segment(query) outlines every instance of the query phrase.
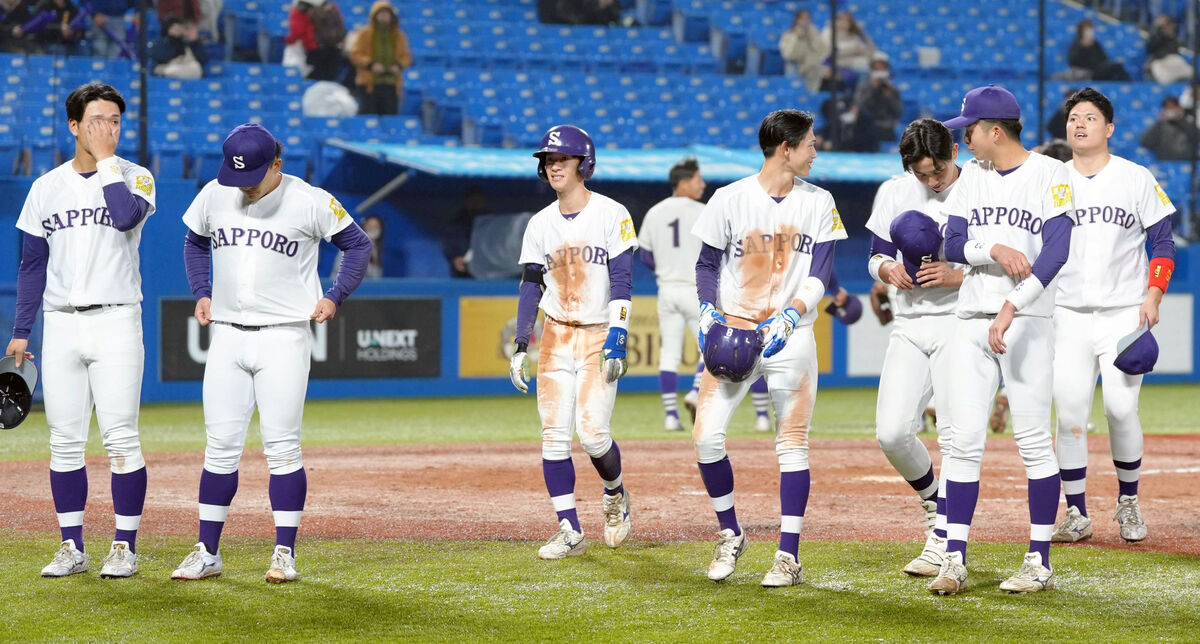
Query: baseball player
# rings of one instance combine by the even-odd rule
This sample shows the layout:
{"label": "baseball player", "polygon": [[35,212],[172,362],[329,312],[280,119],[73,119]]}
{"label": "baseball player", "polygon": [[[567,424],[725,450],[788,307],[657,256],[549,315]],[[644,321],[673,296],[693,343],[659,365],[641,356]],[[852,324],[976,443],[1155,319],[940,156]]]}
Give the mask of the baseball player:
{"label": "baseball player", "polygon": [[[909,248],[897,248],[902,240],[893,238],[892,229],[924,218],[932,228],[936,247],[947,219],[943,211],[961,171],[956,164],[958,148],[948,127],[933,119],[919,119],[909,124],[900,138],[899,150],[905,173],[883,183],[878,190],[867,226],[873,235],[868,270],[872,277],[897,289],[891,306],[895,317],[881,371],[876,414],[876,437],[890,463],[918,495],[925,514],[927,538],[923,552],[903,569],[906,573],[919,576],[936,576],[946,549],[944,494],[935,475],[931,457],[915,433],[924,428],[924,415],[931,395],[935,408],[947,409],[946,396],[954,370],[948,359],[947,348],[957,322],[954,312],[958,288],[963,278],[963,267],[942,260],[935,247],[932,256],[919,252],[915,275],[905,267],[902,253],[912,254]],[[950,420],[945,412],[934,419],[943,460],[948,455]],[[900,235],[911,235],[909,230],[899,230]]]}
{"label": "baseball player", "polygon": [[835,241],[847,236],[830,193],[805,181],[817,156],[812,114],[795,110],[778,110],[766,116],[759,127],[759,144],[765,158],[760,172],[716,190],[693,229],[703,243],[696,267],[698,295],[701,302],[699,329],[701,347],[708,330],[718,321],[738,328],[761,329],[765,344],[761,358],[748,378],[739,382],[720,381],[710,372],[702,377],[698,411],[693,434],[701,477],[720,524],[719,540],[707,573],[710,580],[721,581],[731,575],[748,542],[737,519],[733,499],[733,470],[725,448],[726,431],[732,415],[754,380],[765,374],[776,419],[776,452],[780,469],[781,531],[779,548],[761,584],[767,587],[790,586],[802,582],[801,564],[797,561],[799,537],[809,490],[808,433],[817,387],[817,357],[812,325],[830,277]]}
{"label": "baseball player", "polygon": [[[219,575],[224,569],[218,541],[238,484],[238,470],[249,423],[257,406],[264,452],[270,473],[269,496],[276,528],[276,543],[265,580],[276,584],[296,580],[295,542],[308,486],[301,453],[301,422],[310,364],[310,321],[328,321],[363,279],[373,244],[332,195],[282,171],[282,147],[267,129],[253,123],[236,126],[223,143],[224,158],[216,178],[203,188],[182,217],[188,229],[183,249],[187,275],[196,303],[194,316],[201,326],[213,325],[203,381],[203,404],[207,442],[199,489],[199,541],[170,577],[189,581]],[[323,296],[316,268],[320,240],[329,240],[344,254],[334,284]]]}
{"label": "baseball player", "polygon": [[[695,298],[695,261],[702,243],[691,231],[703,207],[701,200],[706,186],[696,158],[686,158],[673,166],[669,173],[672,195],[653,206],[645,215],[638,236],[640,259],[656,274],[658,286],[658,315],[660,328],[659,383],[666,417],[664,427],[668,431],[682,430],[677,408],[677,369],[682,360],[684,337],[698,322],[698,303]],[[693,379],[693,387],[686,396],[695,396],[704,364],[702,358]]]}
{"label": "baseball player", "polygon": [[972,89],[964,99],[961,115],[946,122],[949,128],[965,128],[964,138],[976,158],[966,165],[946,207],[948,215],[944,249],[947,260],[971,265],[958,292],[956,311],[959,320],[948,352],[955,371],[948,388],[951,429],[950,457],[944,466],[948,545],[941,569],[929,588],[936,594],[956,594],[966,586],[965,544],[979,492],[980,462],[986,441],[992,399],[1002,374],[1007,388],[1015,440],[1026,469],[1031,527],[1029,549],[1017,573],[1000,584],[1001,591],[1035,592],[1054,587],[1054,576],[1049,559],[1049,545],[1058,503],[1060,479],[1050,431],[1051,372],[1046,363],[1053,352],[1054,277],[1067,259],[1071,234],[1072,195],[1066,168],[1061,162],[1026,150],[1020,143],[1020,109],[1013,95],[1001,87],[989,86]]}
{"label": "baseball player", "polygon": [[[1071,95],[1065,103],[1069,144],[1074,158],[1066,164],[1074,191],[1073,235],[1070,256],[1059,276],[1055,311],[1054,400],[1057,411],[1057,453],[1068,510],[1052,537],[1052,541],[1073,542],[1091,537],[1092,527],[1085,500],[1087,453],[1087,431],[1097,375],[1101,375],[1111,451],[1118,479],[1117,517],[1121,537],[1130,542],[1143,540],[1147,534],[1138,503],[1138,482],[1143,450],[1142,431],[1137,411],[1142,375],[1129,375],[1113,366],[1118,340],[1138,328],[1155,326],[1159,318],[1159,306],[1173,270],[1175,253],[1170,217],[1176,210],[1147,168],[1109,153],[1108,142],[1114,131],[1112,102],[1100,92],[1087,87]],[[1152,249],[1148,261],[1145,248],[1148,238]]]}
{"label": "baseball player", "polygon": [[519,262],[524,266],[517,315],[516,351],[510,363],[510,380],[521,393],[527,392],[526,353],[539,308],[545,313],[537,371],[537,402],[542,425],[542,466],[545,483],[558,519],[559,529],[537,553],[541,559],[557,559],[585,553],[586,544],[576,511],[575,474],[571,459],[572,428],[603,482],[604,540],[613,549],[623,544],[631,529],[629,496],[623,485],[620,450],[610,434],[610,421],[619,379],[626,371],[627,329],[631,310],[632,260],[638,239],[629,213],[620,203],[585,188],[597,164],[593,141],[585,131],[572,125],[558,125],[547,131],[537,152],[539,177],[556,191],[557,200],[540,211],[527,224]]}
{"label": "baseball player", "polygon": [[61,548],[40,574],[57,578],[87,571],[90,564],[83,540],[83,520],[88,491],[85,450],[93,408],[109,460],[116,533],[101,569],[101,577],[129,577],[137,572],[136,538],[146,493],[147,475],[138,432],[140,394],[144,363],[140,300],[139,243],[144,222],[155,211],[155,184],[150,171],[115,155],[126,105],[120,93],[110,86],[94,82],[77,88],[66,99],[67,124],[75,140],[75,157],[35,180],[16,224],[23,237],[13,336],[5,352],[19,362],[34,357],[25,350],[40,305],[44,313],[42,372],[46,419],[50,432],[50,484],[62,538]]}

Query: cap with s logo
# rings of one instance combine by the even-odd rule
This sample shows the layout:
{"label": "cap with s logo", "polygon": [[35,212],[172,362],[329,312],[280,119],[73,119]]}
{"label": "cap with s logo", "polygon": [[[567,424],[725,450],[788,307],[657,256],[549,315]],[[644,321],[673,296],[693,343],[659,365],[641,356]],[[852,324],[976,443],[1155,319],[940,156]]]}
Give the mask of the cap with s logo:
{"label": "cap with s logo", "polygon": [[960,115],[943,122],[946,127],[953,129],[961,128],[981,120],[1019,120],[1021,116],[1020,108],[1013,94],[1004,88],[993,85],[989,85],[972,89],[965,95]]}
{"label": "cap with s logo", "polygon": [[276,142],[272,134],[265,128],[258,124],[248,123],[237,127],[228,135],[223,145],[224,160],[218,172],[217,179],[220,185],[234,187],[248,187],[257,185],[262,181],[275,158]]}

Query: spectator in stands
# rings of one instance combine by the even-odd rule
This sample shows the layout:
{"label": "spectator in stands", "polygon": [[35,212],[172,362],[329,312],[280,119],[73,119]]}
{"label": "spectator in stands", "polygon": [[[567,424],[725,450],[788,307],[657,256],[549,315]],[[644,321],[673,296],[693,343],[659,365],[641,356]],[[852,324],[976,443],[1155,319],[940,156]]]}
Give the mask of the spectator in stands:
{"label": "spectator in stands", "polygon": [[1124,81],[1131,80],[1121,61],[1111,61],[1100,43],[1096,38],[1095,27],[1091,20],[1084,18],[1077,24],[1075,37],[1068,49],[1068,61],[1072,71],[1071,80]]}
{"label": "spectator in stands", "polygon": [[1064,93],[1063,101],[1060,101],[1057,109],[1051,116],[1046,125],[1047,131],[1053,139],[1066,139],[1066,127],[1067,115],[1065,107],[1065,103],[1066,99],[1073,95],[1077,89],[1072,87]]}
{"label": "spectator in stands", "polygon": [[182,20],[176,17],[170,17],[165,22],[164,34],[150,44],[148,56],[152,64],[152,70],[155,75],[179,79],[197,79],[203,77],[203,66],[208,62],[208,55],[199,38],[198,28],[195,22]]}
{"label": "spectator in stands", "polygon": [[124,41],[126,28],[125,27],[124,16],[132,7],[130,0],[91,0],[93,12],[88,33],[88,38],[91,44],[93,56],[114,59],[121,57],[126,48]]}
{"label": "spectator in stands", "polygon": [[[849,84],[856,83],[859,75],[866,74],[869,70],[872,55],[876,49],[875,45],[856,20],[851,12],[844,10],[837,13],[832,27],[836,30],[836,63],[839,69],[850,74],[841,74],[841,80]],[[833,34],[828,24],[822,31],[822,36],[828,46],[832,46]],[[830,73],[827,69],[826,73],[827,79]]]}
{"label": "spectator in stands", "polygon": [[31,0],[0,0],[0,51],[7,53],[23,53],[26,49],[24,39],[19,36],[17,29],[32,18],[31,9],[32,4]]}
{"label": "spectator in stands", "polygon": [[305,52],[305,62],[309,68],[305,77],[313,80],[335,80],[339,77],[344,59],[341,46],[346,34],[345,24],[338,7],[332,0],[295,0],[289,14],[289,31],[284,40],[286,45],[300,42]]}
{"label": "spectator in stands", "polygon": [[61,55],[73,54],[82,32],[82,19],[78,7],[68,0],[43,0],[31,10],[29,19],[12,30],[12,37],[23,40],[25,50],[30,53],[45,53]]}
{"label": "spectator in stands", "polygon": [[1035,150],[1043,155],[1065,162],[1072,160],[1073,156],[1073,152],[1069,144],[1065,139],[1059,138],[1054,138],[1044,143]]}
{"label": "spectator in stands", "polygon": [[1140,141],[1142,146],[1152,151],[1158,160],[1190,160],[1200,141],[1200,131],[1195,124],[1187,119],[1178,99],[1172,96],[1164,97],[1158,120],[1142,134]]}
{"label": "spectator in stands", "polygon": [[621,23],[621,3],[617,0],[538,0],[538,14],[540,22],[557,24],[596,25],[613,25]]}
{"label": "spectator in stands", "polygon": [[1192,68],[1179,52],[1180,43],[1177,37],[1177,25],[1171,17],[1162,13],[1155,20],[1152,32],[1147,42],[1147,69],[1152,79],[1161,84],[1165,84],[1188,80],[1192,75]]}
{"label": "spectator in stands", "polygon": [[405,33],[400,29],[396,12],[388,0],[379,0],[371,6],[369,24],[359,31],[351,47],[350,60],[357,69],[355,81],[359,91],[360,114],[394,115],[398,113],[403,89],[403,70],[412,65],[412,56]]}
{"label": "spectator in stands", "polygon": [[858,127],[867,129],[861,136],[874,142],[871,151],[878,151],[878,142],[896,140],[896,125],[903,111],[903,103],[898,88],[890,81],[890,66],[885,52],[877,51],[873,54],[868,74],[859,85],[855,92],[854,103],[858,109]]}
{"label": "spectator in stands", "polygon": [[180,22],[190,22],[198,24],[203,16],[200,6],[199,0],[155,0],[154,5],[163,33],[167,32],[168,20],[173,18]]}
{"label": "spectator in stands", "polygon": [[859,105],[850,97],[844,94],[839,94],[836,101],[831,96],[822,103],[821,109],[824,125],[816,133],[818,149],[830,151],[877,152],[879,148],[879,142],[873,135],[870,119],[863,117]]}
{"label": "spectator in stands", "polygon": [[465,190],[463,206],[451,220],[446,229],[446,235],[443,241],[443,252],[451,267],[451,276],[457,278],[471,278],[468,268],[467,256],[470,248],[470,240],[475,218],[488,213],[486,198],[482,190],[478,186],[472,185]]}
{"label": "spectator in stands", "polygon": [[1194,123],[1200,127],[1200,82],[1195,82],[1183,90],[1180,97],[1180,105],[1191,117]]}
{"label": "spectator in stands", "polygon": [[804,78],[810,93],[818,92],[824,72],[823,63],[829,52],[829,45],[812,22],[810,10],[802,8],[796,12],[792,26],[780,36],[779,47],[782,58],[786,61],[788,73],[798,75]]}

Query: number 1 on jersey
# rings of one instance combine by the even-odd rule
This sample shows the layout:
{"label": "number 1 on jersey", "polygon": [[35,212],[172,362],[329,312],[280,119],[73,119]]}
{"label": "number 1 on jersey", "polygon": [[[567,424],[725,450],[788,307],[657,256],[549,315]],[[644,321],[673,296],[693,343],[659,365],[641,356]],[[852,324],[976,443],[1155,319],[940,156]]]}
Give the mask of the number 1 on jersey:
{"label": "number 1 on jersey", "polygon": [[672,228],[673,234],[673,247],[677,249],[680,245],[679,228],[680,220],[677,218],[667,225]]}

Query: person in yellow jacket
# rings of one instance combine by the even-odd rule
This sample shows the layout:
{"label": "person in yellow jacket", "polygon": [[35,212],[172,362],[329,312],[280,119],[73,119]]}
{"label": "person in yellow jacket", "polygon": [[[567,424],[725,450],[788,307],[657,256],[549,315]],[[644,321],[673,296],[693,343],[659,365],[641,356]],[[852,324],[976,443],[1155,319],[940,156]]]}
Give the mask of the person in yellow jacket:
{"label": "person in yellow jacket", "polygon": [[359,90],[360,114],[392,115],[398,113],[403,85],[403,70],[412,65],[412,56],[405,33],[399,27],[399,21],[395,9],[388,0],[379,0],[372,5],[369,23],[357,33],[350,50],[350,58],[357,70],[355,81]]}

